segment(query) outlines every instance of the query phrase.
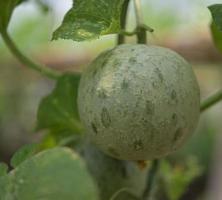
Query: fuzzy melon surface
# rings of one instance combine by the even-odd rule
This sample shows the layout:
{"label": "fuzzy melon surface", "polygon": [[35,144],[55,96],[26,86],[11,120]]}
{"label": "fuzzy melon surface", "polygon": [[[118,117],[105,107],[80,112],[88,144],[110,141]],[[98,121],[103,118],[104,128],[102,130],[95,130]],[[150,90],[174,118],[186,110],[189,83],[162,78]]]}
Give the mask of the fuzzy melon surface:
{"label": "fuzzy melon surface", "polygon": [[80,83],[78,97],[78,105],[80,117],[91,140],[96,146],[104,152],[116,158],[126,160],[146,160],[163,157],[175,151],[182,146],[193,133],[198,122],[200,106],[200,93],[198,84],[194,73],[190,64],[177,53],[169,49],[157,46],[148,46],[140,44],[124,44],[102,53],[93,61],[83,74]]}

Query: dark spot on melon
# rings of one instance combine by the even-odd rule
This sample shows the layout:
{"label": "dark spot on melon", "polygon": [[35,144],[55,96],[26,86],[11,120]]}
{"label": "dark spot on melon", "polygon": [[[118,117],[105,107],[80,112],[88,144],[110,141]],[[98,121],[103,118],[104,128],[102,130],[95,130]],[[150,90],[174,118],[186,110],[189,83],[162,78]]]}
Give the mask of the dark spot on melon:
{"label": "dark spot on melon", "polygon": [[135,140],[133,144],[135,150],[138,151],[145,149],[144,148],[142,140],[138,139],[140,140]]}
{"label": "dark spot on melon", "polygon": [[171,94],[171,98],[172,100],[177,101],[177,94],[175,90],[172,90]]}
{"label": "dark spot on melon", "polygon": [[97,70],[96,68],[93,72],[93,76],[96,76],[97,72]]}
{"label": "dark spot on melon", "polygon": [[118,60],[114,60],[113,63],[114,66],[117,67],[120,65],[120,61]]}
{"label": "dark spot on melon", "polygon": [[153,115],[154,113],[154,105],[151,101],[147,100],[146,103],[146,113],[149,115]]}
{"label": "dark spot on melon", "polygon": [[149,140],[153,140],[154,138],[154,136],[157,132],[156,128],[154,126],[148,119],[143,118],[142,117],[141,122],[143,126],[144,130],[145,131],[149,133]]}
{"label": "dark spot on melon", "polygon": [[137,63],[137,61],[135,57],[131,57],[130,59],[129,57],[129,63],[133,64]]}
{"label": "dark spot on melon", "polygon": [[104,59],[102,63],[102,67],[105,67],[107,64],[109,60],[108,59]]}
{"label": "dark spot on melon", "polygon": [[93,94],[95,93],[95,89],[96,89],[94,85],[91,87],[90,88],[89,92]]}
{"label": "dark spot on melon", "polygon": [[172,116],[172,122],[175,126],[177,124],[178,120],[178,118],[176,114],[174,113]]}
{"label": "dark spot on melon", "polygon": [[101,121],[104,127],[107,128],[110,126],[111,122],[110,116],[108,110],[105,108],[102,109],[101,117]]}
{"label": "dark spot on melon", "polygon": [[153,88],[155,88],[155,90],[158,86],[158,82],[154,81],[152,83]]}
{"label": "dark spot on melon", "polygon": [[121,88],[124,90],[128,88],[129,87],[129,83],[124,79],[122,83],[121,84]]}
{"label": "dark spot on melon", "polygon": [[99,133],[98,132],[96,125],[93,123],[91,123],[91,126],[95,134]]}
{"label": "dark spot on melon", "polygon": [[158,77],[161,83],[162,82],[164,81],[164,78],[159,68],[155,68],[155,70],[154,70]]}
{"label": "dark spot on melon", "polygon": [[99,90],[98,93],[98,97],[104,99],[107,97],[106,91],[104,90]]}
{"label": "dark spot on melon", "polygon": [[183,135],[183,129],[182,128],[178,128],[175,133],[174,135],[173,142],[174,143],[180,140],[180,139]]}
{"label": "dark spot on melon", "polygon": [[109,153],[115,157],[119,157],[120,156],[118,152],[116,151],[117,150],[112,147],[109,147],[108,150]]}

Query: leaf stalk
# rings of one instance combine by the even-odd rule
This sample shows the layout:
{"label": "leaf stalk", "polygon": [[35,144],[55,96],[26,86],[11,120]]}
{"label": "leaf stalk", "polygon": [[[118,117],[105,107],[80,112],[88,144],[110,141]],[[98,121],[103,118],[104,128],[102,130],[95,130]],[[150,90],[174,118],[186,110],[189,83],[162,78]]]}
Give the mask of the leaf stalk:
{"label": "leaf stalk", "polygon": [[200,111],[202,112],[209,108],[217,103],[222,100],[222,89],[218,91],[214,94],[208,97],[204,100],[202,102],[200,107]]}

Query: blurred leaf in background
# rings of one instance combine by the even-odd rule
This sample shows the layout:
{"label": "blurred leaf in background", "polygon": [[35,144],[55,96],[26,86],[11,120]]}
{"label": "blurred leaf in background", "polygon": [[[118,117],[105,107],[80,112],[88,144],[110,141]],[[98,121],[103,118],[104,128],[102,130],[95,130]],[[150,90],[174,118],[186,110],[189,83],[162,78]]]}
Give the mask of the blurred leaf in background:
{"label": "blurred leaf in background", "polygon": [[222,31],[222,4],[215,4],[213,5],[212,5],[208,7],[212,15],[213,19],[213,20],[215,24],[219,30],[220,31]]}
{"label": "blurred leaf in background", "polygon": [[219,30],[217,26],[216,26],[214,22],[212,22],[211,25],[211,32],[213,40],[215,45],[222,54],[222,31]]}
{"label": "blurred leaf in background", "polygon": [[210,27],[211,28],[211,32],[213,40],[215,45],[221,53],[222,51],[222,4],[217,4],[209,6],[209,11],[210,9],[213,19],[213,20]]}
{"label": "blurred leaf in background", "polygon": [[41,102],[39,106],[37,117],[37,130],[48,129],[51,135],[61,135],[61,138],[63,138],[73,134],[80,134],[82,131],[82,126],[79,117],[77,105],[77,97],[78,87],[80,79],[80,75],[76,74],[65,74],[59,79],[55,88],[51,94],[44,98]]}

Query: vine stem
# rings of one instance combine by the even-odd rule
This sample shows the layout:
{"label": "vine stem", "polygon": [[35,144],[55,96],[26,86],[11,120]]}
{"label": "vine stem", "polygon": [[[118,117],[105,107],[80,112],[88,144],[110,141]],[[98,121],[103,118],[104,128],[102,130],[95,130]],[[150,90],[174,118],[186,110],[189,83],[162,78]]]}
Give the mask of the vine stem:
{"label": "vine stem", "polygon": [[10,37],[7,31],[2,31],[1,34],[3,39],[5,43],[8,47],[10,50],[19,61],[24,64],[28,67],[34,70],[39,72],[47,77],[51,79],[58,79],[62,74],[55,70],[49,68],[45,66],[43,66],[34,62],[24,55],[17,47],[13,41]]}
{"label": "vine stem", "polygon": [[[125,0],[125,2],[124,2],[121,14],[121,29],[124,30],[126,26],[127,17],[127,13],[130,1],[131,0]],[[124,43],[125,41],[125,36],[122,34],[118,34],[118,39],[117,44],[119,45]]]}
{"label": "vine stem", "polygon": [[147,38],[146,29],[143,24],[143,20],[142,9],[141,0],[134,0],[134,4],[136,17],[137,27],[137,39],[139,44],[146,44],[147,42]]}
{"label": "vine stem", "polygon": [[222,100],[222,89],[218,91],[214,94],[210,96],[204,100],[203,101],[201,104],[200,109],[201,113],[202,112],[209,108],[215,104]]}

